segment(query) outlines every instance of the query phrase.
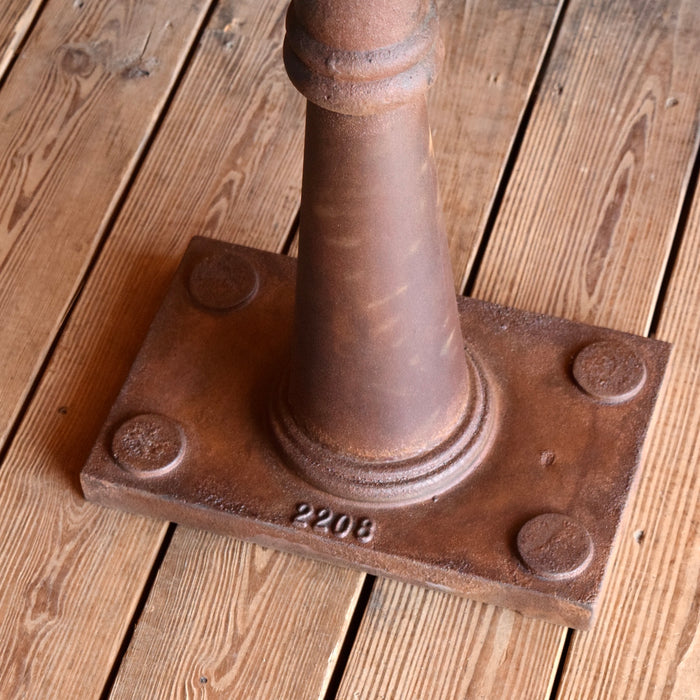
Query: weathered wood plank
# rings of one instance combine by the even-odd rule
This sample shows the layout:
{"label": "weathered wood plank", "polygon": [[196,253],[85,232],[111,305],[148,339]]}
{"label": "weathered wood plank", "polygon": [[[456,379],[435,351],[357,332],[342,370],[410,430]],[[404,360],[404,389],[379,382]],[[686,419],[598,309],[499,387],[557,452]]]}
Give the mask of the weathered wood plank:
{"label": "weathered wood plank", "polygon": [[[301,154],[302,102],[285,77],[278,59],[284,1],[263,3],[251,0],[221,3],[140,174],[61,337],[0,472],[0,637],[3,641],[0,668],[4,697],[78,698],[99,696],[112,666],[162,540],[166,525],[98,507],[83,500],[77,477],[99,428],[117,392],[189,238],[196,232],[269,247],[280,247],[297,210]],[[324,568],[315,569],[305,562],[306,578],[333,587],[339,579]],[[353,589],[349,589],[347,608],[352,608]],[[77,226],[84,212],[73,212]],[[289,576],[278,563],[273,571]]]}
{"label": "weathered wood plank", "polygon": [[0,81],[1,81],[18,49],[30,29],[31,25],[41,8],[43,0],[5,0],[0,10]]}
{"label": "weathered wood plank", "polygon": [[574,634],[562,679],[560,698],[672,698],[676,700],[697,700],[700,696],[700,607],[700,469],[700,378],[697,369],[700,364],[700,200],[697,196],[664,305],[657,336],[674,343],[672,366],[650,441],[641,482],[608,586],[601,621],[593,632]]}
{"label": "weathered wood plank", "polygon": [[[332,567],[231,539],[183,529],[173,540],[110,698],[187,698],[199,692],[222,698],[316,698],[328,681],[361,586],[357,574],[344,568]],[[321,601],[334,601],[320,612]]]}
{"label": "weathered wood plank", "polygon": [[[474,603],[453,595],[419,588],[385,579],[377,579],[340,690],[338,697],[367,700],[375,698],[429,700],[433,698],[544,698],[544,690],[550,687],[553,675],[552,660],[558,654],[565,639],[562,629],[553,625],[535,624],[519,615],[497,607]],[[513,660],[513,652],[530,657],[524,667]]]}
{"label": "weathered wood plank", "polygon": [[445,63],[434,88],[429,92],[430,120],[456,289],[462,291],[484,232],[504,168],[563,3],[558,0],[533,1],[515,3],[502,0],[496,2],[443,0],[439,4],[442,35],[446,50]]}
{"label": "weathered wood plank", "polygon": [[699,74],[696,59],[700,46],[700,6],[691,0],[624,0],[612,3],[572,1],[537,104],[537,113],[527,131],[514,177],[506,193],[496,232],[488,248],[475,295],[512,305],[640,333],[648,328],[673,236],[692,157],[697,128]]}
{"label": "weathered wood plank", "polygon": [[0,442],[2,446],[76,292],[87,267],[170,92],[206,12],[208,2],[112,0],[98,3],[51,0],[42,12],[20,60],[5,82],[0,101],[0,208],[0,357],[12,359],[0,365]]}
{"label": "weathered wood plank", "polygon": [[[476,296],[501,302],[642,333],[646,332],[672,241],[693,155],[700,101],[700,75],[690,68],[697,53],[698,10],[689,2],[652,3],[633,2],[595,3],[582,0],[570,3],[524,142],[477,280]],[[384,581],[371,598],[341,689],[342,698],[517,697],[547,697],[559,656],[563,630],[504,611],[497,611],[464,601],[443,612],[448,600],[436,594],[433,601],[420,602],[425,592]],[[403,675],[395,667],[399,642]],[[453,653],[456,645],[463,655],[457,661]]]}
{"label": "weathered wood plank", "polygon": [[[323,655],[312,646],[316,659],[312,665],[305,642],[299,641],[293,667],[288,645],[294,643],[291,630],[287,627],[276,645],[269,642],[273,621],[282,609],[294,610],[304,585],[290,588],[280,579],[277,591],[266,598],[267,614],[245,606],[239,610],[241,615],[259,615],[259,623],[239,635],[205,640],[195,624],[179,619],[179,614],[170,603],[172,594],[166,582],[173,580],[178,569],[176,554],[181,548],[193,561],[207,536],[178,528],[168,552],[149,599],[149,605],[141,619],[115,685],[115,697],[128,697],[133,688],[150,697],[184,697],[186,687],[193,688],[205,663],[215,682],[206,689],[219,697],[272,697],[279,698],[322,697],[333,665],[334,655],[345,633],[347,618],[363,580],[363,575],[328,567],[343,577],[343,589],[320,588],[310,599],[307,612],[311,624],[319,629],[325,645]],[[455,3],[448,3],[444,27],[451,57],[445,80],[435,101],[447,103],[454,114],[463,114],[461,129],[445,127],[435,140],[444,151],[437,157],[445,168],[455,167],[454,156],[444,155],[445,150],[458,150],[457,164],[468,159],[463,150],[470,148],[465,132],[484,130],[490,113],[498,124],[489,126],[491,137],[489,146],[494,162],[487,163],[486,155],[475,157],[481,170],[473,175],[483,182],[484,197],[491,198],[497,185],[498,176],[525,103],[557,9],[555,4],[532,3],[527,10],[504,9],[499,15],[501,22],[493,25],[493,7],[481,2],[463,16]],[[191,594],[193,610],[212,624],[221,613],[212,602],[223,585],[239,604],[239,578],[232,559],[219,577],[200,583],[202,572],[195,566],[176,578],[178,595]],[[471,68],[481,78],[479,85],[496,85],[481,64],[482,51],[494,39],[502,49],[493,53],[495,58],[489,69],[496,67],[503,80],[484,103],[473,104],[478,87],[465,94],[459,89]],[[453,216],[471,234],[472,247],[478,243],[476,230],[484,216],[482,208],[467,212],[460,208]],[[290,557],[288,580],[307,581],[307,561]],[[465,50],[464,31],[475,34],[483,44]],[[513,28],[519,28],[520,43],[512,44]],[[261,672],[262,667],[274,669],[273,677]],[[249,639],[262,640],[248,649]],[[305,630],[293,632],[301,641]],[[552,642],[559,644],[560,633]]]}

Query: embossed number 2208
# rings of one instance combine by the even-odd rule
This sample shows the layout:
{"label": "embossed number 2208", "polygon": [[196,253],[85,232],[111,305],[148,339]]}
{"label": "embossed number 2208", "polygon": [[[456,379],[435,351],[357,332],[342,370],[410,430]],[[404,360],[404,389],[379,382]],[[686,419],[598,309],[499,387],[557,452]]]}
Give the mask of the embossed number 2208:
{"label": "embossed number 2208", "polygon": [[352,516],[345,514],[335,514],[331,509],[324,507],[316,509],[308,503],[299,503],[296,507],[296,512],[291,521],[296,525],[304,527],[310,527],[315,530],[327,533],[341,539],[351,534],[361,543],[368,543],[373,539],[375,528],[374,522],[365,517],[355,520]]}

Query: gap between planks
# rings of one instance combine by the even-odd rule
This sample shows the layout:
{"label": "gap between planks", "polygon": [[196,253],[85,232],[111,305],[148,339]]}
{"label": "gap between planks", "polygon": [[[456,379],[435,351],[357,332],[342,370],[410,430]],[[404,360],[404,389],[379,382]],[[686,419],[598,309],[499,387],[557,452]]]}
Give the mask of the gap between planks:
{"label": "gap between planks", "polygon": [[[160,109],[155,115],[148,131],[144,133],[139,149],[132,154],[130,171],[124,173],[123,182],[116,191],[113,201],[102,217],[104,222],[94,243],[94,251],[87,251],[85,270],[75,279],[75,290],[64,308],[60,322],[57,326],[50,344],[45,338],[33,348],[36,352],[34,375],[31,381],[27,381],[24,396],[16,405],[13,419],[5,428],[5,432],[0,441],[0,469],[4,462],[16,434],[29,407],[61,337],[74,307],[94,267],[117,216],[129,192],[138,171],[167,112],[198,43],[198,39],[214,7],[213,3],[198,24],[198,31],[190,43],[182,48],[186,50],[184,61],[177,67],[171,87]],[[64,290],[54,288],[46,291],[56,298],[60,298],[60,292]],[[12,320],[6,325],[6,332],[12,333]],[[81,8],[83,0],[75,0],[74,7]],[[86,167],[89,163],[81,161],[82,167]],[[150,31],[145,44],[150,43]],[[98,160],[105,156],[98,154]],[[27,359],[33,359],[30,353]],[[17,366],[12,369],[17,373]]]}

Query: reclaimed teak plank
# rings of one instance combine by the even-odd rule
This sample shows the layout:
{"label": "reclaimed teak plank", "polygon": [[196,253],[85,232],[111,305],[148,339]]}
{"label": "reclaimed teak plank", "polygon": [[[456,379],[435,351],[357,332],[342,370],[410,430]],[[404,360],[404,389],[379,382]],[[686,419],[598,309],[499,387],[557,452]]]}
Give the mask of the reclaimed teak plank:
{"label": "reclaimed teak plank", "polygon": [[[155,143],[58,342],[37,391],[0,470],[0,596],[0,673],[3,697],[61,698],[96,697],[102,692],[160,548],[167,525],[85,503],[77,479],[99,427],[126,374],[182,252],[193,233],[235,238],[242,243],[280,248],[298,208],[303,103],[286,79],[278,59],[285,2],[223,2],[209,25]],[[338,587],[344,590],[346,608],[352,610],[357,585],[339,586],[344,574],[304,562],[303,568],[289,570],[284,557],[254,553],[248,547],[225,542],[207,562],[230,561],[233,553],[249,564],[250,576],[238,579],[247,592],[260,577],[261,562],[265,562],[267,587],[281,590],[294,574],[335,598],[337,611],[344,609]],[[195,552],[214,546],[200,533],[190,532]],[[121,107],[126,126],[113,114],[112,130],[125,129],[132,116]],[[301,635],[292,635],[289,646],[311,643]],[[309,620],[316,618],[313,606],[306,608]],[[77,226],[84,212],[72,212]],[[248,603],[247,593],[240,598],[242,607]],[[149,697],[136,691],[130,697]]]}
{"label": "reclaimed teak plank", "polygon": [[[695,152],[696,116],[700,107],[700,74],[692,70],[700,27],[700,9],[692,2],[599,3],[577,0],[569,5],[478,277],[474,295],[490,300],[646,334],[673,239]],[[343,698],[549,697],[565,630],[516,615],[387,581],[374,590],[338,695]],[[616,628],[607,621],[610,604],[587,639],[603,638],[600,659],[616,645]],[[578,677],[570,683],[571,696],[579,697],[579,685],[589,669],[582,657]],[[616,682],[621,689],[630,679],[622,672]],[[685,631],[685,644],[695,629],[693,620]],[[690,598],[688,589],[683,600],[687,608]]]}
{"label": "reclaimed teak plank", "polygon": [[[364,575],[314,564],[317,578],[343,577],[343,586],[319,587],[308,579],[309,561],[287,556],[287,574],[274,582],[259,576],[259,598],[267,609],[242,599],[240,565],[225,552],[240,546],[233,542],[178,527],[159,572],[116,681],[112,697],[129,698],[136,688],[146,697],[185,697],[188,689],[196,689],[213,697],[307,698],[324,696],[338,646],[345,632],[348,617]],[[485,200],[492,198],[508,151],[531,90],[559,6],[532,2],[518,8],[505,1],[497,12],[500,22],[493,23],[493,4],[479,1],[464,8],[453,2],[443,3],[443,31],[450,62],[432,97],[441,138],[436,138],[438,162],[452,184],[466,175],[453,170],[469,161],[470,153],[479,163],[478,172],[471,173]],[[471,237],[469,245],[461,243],[465,255],[472,258],[488,207],[455,205],[448,208],[448,225]],[[222,617],[221,604],[228,599],[236,602],[236,615],[243,617],[239,632],[231,628],[215,637],[204,634]],[[275,626],[286,608],[291,617],[301,594],[307,595],[306,625],[291,635],[289,625]],[[208,578],[204,572],[213,566],[210,560],[201,558],[197,551],[218,541],[218,572]],[[318,638],[330,637],[324,656],[316,651]],[[476,150],[469,133],[484,139],[487,131],[490,139]],[[465,41],[465,31],[479,38],[472,45]],[[310,665],[310,650],[315,654],[315,666]],[[551,640],[555,646],[561,642],[561,634]],[[258,548],[245,548],[251,558]],[[483,66],[485,52],[493,58]],[[172,603],[186,599],[182,609]],[[477,101],[475,96],[483,90],[484,98]],[[184,566],[185,560],[202,564]],[[493,70],[498,72],[499,81],[493,80]],[[277,584],[275,593],[267,588]],[[449,126],[456,118],[458,126]],[[500,49],[489,48],[494,42]]]}
{"label": "reclaimed teak plank", "polygon": [[674,362],[661,402],[658,421],[650,438],[646,466],[610,580],[598,628],[592,632],[574,634],[562,677],[560,698],[671,698],[675,700],[697,700],[700,696],[700,647],[699,624],[700,536],[699,479],[700,445],[700,377],[697,370],[700,358],[700,195],[696,190],[694,205],[662,310],[657,336],[674,344]]}
{"label": "reclaimed teak plank", "polygon": [[7,0],[0,9],[0,84],[18,49],[31,27],[32,23],[40,10],[44,0]]}
{"label": "reclaimed teak plank", "polygon": [[12,360],[0,366],[0,444],[1,448],[43,363],[86,270],[164,106],[206,12],[207,2],[113,0],[109,2],[80,3],[52,0],[45,7],[23,51],[0,91],[0,313],[0,356]]}

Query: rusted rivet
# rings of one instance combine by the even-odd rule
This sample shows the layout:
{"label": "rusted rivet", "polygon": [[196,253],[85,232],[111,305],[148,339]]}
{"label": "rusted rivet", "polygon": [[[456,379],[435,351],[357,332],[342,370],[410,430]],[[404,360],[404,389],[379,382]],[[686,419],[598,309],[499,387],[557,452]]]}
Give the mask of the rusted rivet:
{"label": "rusted rivet", "polygon": [[258,275],[251,263],[243,257],[234,253],[229,253],[222,255],[209,256],[199,261],[194,267],[190,275],[188,285],[190,293],[194,300],[207,309],[218,311],[228,311],[242,307],[252,300],[258,289]]}
{"label": "rusted rivet", "polygon": [[162,415],[154,414],[142,414],[125,421],[115,432],[112,441],[112,455],[119,465],[126,470],[144,476],[158,475],[164,473],[177,466],[183,456],[185,447],[185,435],[178,424]]}
{"label": "rusted rivet", "polygon": [[589,564],[593,555],[593,543],[588,531],[579,523],[567,516],[555,513],[547,513],[535,517],[525,523],[517,534],[517,546],[519,554],[526,566],[536,575],[544,578],[556,580],[569,578],[580,574]]}
{"label": "rusted rivet", "polygon": [[591,344],[581,350],[575,358],[572,369],[574,378],[581,389],[594,398],[604,402],[619,403],[629,400],[637,394],[645,383],[647,374],[644,362],[632,349],[622,343],[607,341],[599,341]]}

